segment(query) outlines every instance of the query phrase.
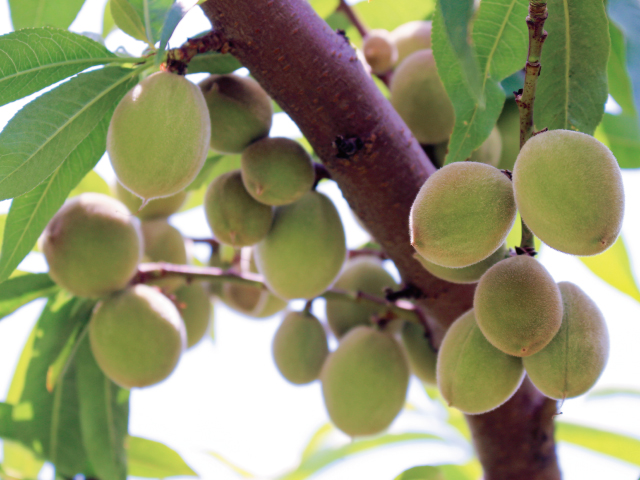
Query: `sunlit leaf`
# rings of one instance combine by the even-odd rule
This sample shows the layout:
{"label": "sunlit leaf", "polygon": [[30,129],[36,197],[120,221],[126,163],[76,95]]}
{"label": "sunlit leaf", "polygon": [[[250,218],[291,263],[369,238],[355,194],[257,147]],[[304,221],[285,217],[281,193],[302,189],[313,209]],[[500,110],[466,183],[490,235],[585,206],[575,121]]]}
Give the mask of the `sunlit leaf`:
{"label": "sunlit leaf", "polygon": [[38,298],[50,296],[59,289],[47,273],[41,273],[39,274],[29,274],[17,276],[7,280],[0,285],[0,319],[12,313],[19,308]]}
{"label": "sunlit leaf", "polygon": [[90,170],[84,177],[76,187],[69,193],[68,198],[70,198],[88,192],[100,193],[109,196],[113,196],[109,186],[103,178],[93,170]]}
{"label": "sunlit leaf", "polygon": [[111,10],[110,3],[111,5],[111,0],[108,0],[105,6],[103,14],[102,33],[102,38],[106,38],[111,31],[116,27]]}
{"label": "sunlit leaf", "polygon": [[128,0],[110,0],[109,5],[111,16],[116,26],[129,35],[136,39],[143,41],[148,41],[145,26],[141,17]]}
{"label": "sunlit leaf", "polygon": [[85,0],[9,0],[9,4],[11,12],[11,20],[15,30],[32,27],[39,27],[48,26],[64,29],[68,28],[76,17],[82,6]]}
{"label": "sunlit leaf", "polygon": [[128,461],[128,473],[133,476],[147,478],[155,478],[162,479],[173,476],[198,476],[186,463],[177,452],[161,443],[138,437],[131,436],[126,439],[125,445],[127,449]]}
{"label": "sunlit leaf", "polygon": [[211,451],[206,453],[215,458],[226,466],[228,467],[241,477],[248,479],[255,478],[255,475],[240,467],[236,465],[230,461],[220,454]]}

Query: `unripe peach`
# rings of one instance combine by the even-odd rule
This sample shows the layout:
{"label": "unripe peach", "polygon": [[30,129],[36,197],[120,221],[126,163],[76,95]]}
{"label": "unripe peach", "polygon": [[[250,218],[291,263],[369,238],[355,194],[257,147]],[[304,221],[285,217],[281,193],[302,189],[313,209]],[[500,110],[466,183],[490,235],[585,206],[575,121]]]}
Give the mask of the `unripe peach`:
{"label": "unripe peach", "polygon": [[432,25],[431,21],[426,21],[416,20],[401,25],[395,28],[391,33],[391,39],[397,49],[398,55],[396,63],[399,64],[409,55],[417,51],[431,48],[431,35]]}
{"label": "unripe peach", "polygon": [[437,352],[433,347],[422,326],[408,321],[404,323],[402,331],[402,341],[412,372],[423,382],[434,385],[437,383],[436,378],[436,366]]}
{"label": "unripe peach", "polygon": [[213,310],[209,296],[203,284],[199,283],[193,283],[181,287],[175,291],[175,302],[185,325],[187,340],[187,348],[192,347],[204,337],[209,326]]}
{"label": "unripe peach", "polygon": [[181,191],[172,196],[158,198],[150,201],[142,208],[142,199],[129,191],[118,182],[116,182],[113,190],[117,198],[124,203],[132,214],[143,220],[159,219],[166,218],[175,213],[182,207],[188,195],[186,190]]}
{"label": "unripe peach", "polygon": [[500,132],[497,127],[494,127],[489,136],[478,149],[471,153],[470,161],[473,161],[487,164],[492,166],[497,167],[501,157],[502,147],[502,141]]}
{"label": "unripe peach", "polygon": [[381,29],[375,29],[368,32],[363,41],[363,51],[366,61],[371,67],[372,72],[376,74],[383,74],[389,71],[397,61],[398,52],[396,47],[391,40],[390,34],[387,30]]}
{"label": "unripe peach", "polygon": [[[176,228],[172,226],[164,219],[158,219],[156,220],[149,220],[141,222],[141,227],[144,244],[144,260],[148,262],[163,262],[180,265],[188,264],[188,257],[183,236]],[[166,291],[171,292],[178,288],[185,283],[183,278],[177,277],[170,277],[166,278],[161,278],[149,283],[162,288]]]}

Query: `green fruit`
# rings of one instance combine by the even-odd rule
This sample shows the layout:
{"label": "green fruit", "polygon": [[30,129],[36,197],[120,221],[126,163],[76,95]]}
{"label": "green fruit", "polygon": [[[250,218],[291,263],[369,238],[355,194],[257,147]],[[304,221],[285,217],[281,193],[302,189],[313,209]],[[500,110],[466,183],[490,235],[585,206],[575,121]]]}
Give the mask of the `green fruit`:
{"label": "green fruit", "polygon": [[621,229],[624,210],[624,196],[622,178],[616,159],[606,146],[589,135],[569,130],[554,130],[533,136],[522,148],[513,170],[513,184],[517,207],[524,221],[536,236],[552,248],[572,255],[593,255],[603,252],[615,242]]}
{"label": "green fruit", "polygon": [[397,61],[398,52],[396,46],[392,43],[390,34],[387,30],[381,29],[374,29],[369,31],[363,40],[363,44],[362,48],[364,56],[373,73],[380,75],[387,73],[394,65]]}
{"label": "green fruit", "polygon": [[146,200],[173,195],[181,191],[193,181],[203,166],[208,150],[208,144],[211,128],[206,104],[200,89],[184,77],[166,72],[157,72],[142,81],[124,96],[116,108],[110,123],[107,138],[107,151],[114,170],[121,184],[136,195]]}
{"label": "green fruit", "polygon": [[329,352],[325,331],[318,319],[309,313],[303,312],[289,312],[284,318],[274,337],[272,347],[273,357],[278,369],[284,378],[294,384],[304,384],[309,383],[318,378],[324,362]]}
{"label": "green fruit", "polygon": [[175,293],[175,302],[186,327],[187,344],[187,348],[192,347],[202,339],[206,333],[212,314],[212,307],[208,293],[205,288],[201,283],[195,283],[180,287]]}
{"label": "green fruit", "polygon": [[[155,220],[149,220],[141,222],[142,236],[144,240],[144,260],[150,262],[164,262],[172,264],[183,265],[188,263],[188,258],[184,239],[179,231],[168,223],[165,219],[159,219]],[[167,278],[161,278],[149,283],[160,287],[167,292],[174,291],[185,283],[183,278],[179,277],[169,277]]]}
{"label": "green fruit", "polygon": [[529,356],[543,349],[552,339],[560,328],[563,312],[562,300],[559,289],[551,276],[543,266],[533,258],[525,255],[519,255],[502,261],[490,268],[480,279],[474,295],[474,307],[478,326],[489,341],[497,348],[508,354],[520,357]]}
{"label": "green fruit", "polygon": [[256,200],[267,205],[279,206],[295,202],[311,189],[315,180],[315,173],[313,163],[309,155],[300,144],[293,140],[286,138],[265,138],[248,146],[242,153],[242,180],[249,194]]}
{"label": "green fruit", "polygon": [[509,256],[508,250],[504,244],[487,258],[479,262],[466,267],[454,268],[443,267],[435,264],[423,258],[418,254],[414,254],[414,258],[416,258],[429,273],[439,278],[453,283],[464,284],[474,283],[478,282],[484,273],[493,265]]}
{"label": "green fruit", "polygon": [[117,181],[113,189],[117,198],[126,205],[130,212],[143,220],[166,218],[175,213],[181,208],[187,198],[188,192],[185,190],[181,191],[174,195],[149,201],[142,209],[142,199],[130,192]]}
{"label": "green fruit", "polygon": [[497,126],[501,134],[502,146],[498,168],[513,171],[515,162],[520,150],[520,119],[518,107],[514,99],[509,99],[505,102],[503,110],[497,122]]}
{"label": "green fruit", "polygon": [[502,352],[489,343],[477,325],[472,309],[457,319],[448,330],[440,347],[437,359],[437,379],[439,390],[448,404],[468,414],[480,414],[495,409],[507,401],[516,391],[525,377],[521,359]]}
{"label": "green fruit", "polygon": [[435,144],[446,141],[452,132],[455,120],[455,114],[453,106],[439,77],[432,51],[427,49],[415,52],[410,55],[396,68],[390,84],[391,102],[416,138],[422,144]]}
{"label": "green fruit", "polygon": [[396,64],[400,64],[403,60],[411,54],[418,51],[431,48],[431,34],[432,26],[431,21],[424,21],[416,20],[400,25],[391,32],[391,39],[397,49],[398,55]]}
{"label": "green fruit", "polygon": [[431,466],[416,466],[418,467],[413,467],[405,471],[395,478],[394,480],[447,480],[440,468],[435,467]]}
{"label": "green fruit", "polygon": [[350,331],[341,341],[338,347],[326,360],[321,373],[322,389],[325,405],[332,421],[336,427],[351,437],[376,434],[387,428],[398,414],[404,405],[409,379],[409,369],[400,345],[391,335],[365,326],[358,326]]}
{"label": "green fruit", "polygon": [[473,162],[458,162],[447,165],[430,176],[420,190],[414,201],[410,215],[411,243],[420,255],[430,262],[446,267],[465,267],[482,261],[495,252],[504,242],[515,220],[516,209],[511,182],[502,172],[489,165]]}
{"label": "green fruit", "polygon": [[496,167],[500,161],[502,149],[502,141],[500,133],[497,127],[494,127],[491,132],[488,138],[484,141],[482,145],[471,154],[470,161],[484,163]]}
{"label": "green fruit", "polygon": [[558,285],[563,298],[564,310],[562,324],[559,331],[553,339],[543,350],[523,360],[526,371],[535,386],[548,397],[562,400],[584,394],[595,384],[605,367],[609,352],[609,337],[604,317],[593,301],[577,286],[569,282],[560,282]]}
{"label": "green fruit", "polygon": [[333,203],[323,194],[313,191],[307,193],[295,203],[277,208],[272,228],[266,238],[257,244],[255,252],[258,271],[263,275],[270,290],[280,297],[287,300],[301,298],[311,299],[325,291],[333,282],[341,270],[346,254],[345,234],[341,220]]}
{"label": "green fruit", "polygon": [[268,135],[272,124],[273,109],[270,98],[258,83],[250,78],[231,74],[227,75],[211,75],[199,84],[207,104],[211,123],[210,145],[212,149],[221,153],[240,153],[251,143]]}
{"label": "green fruit", "polygon": [[[374,257],[360,256],[348,261],[333,288],[347,291],[354,294],[359,291],[384,298],[385,288],[397,289],[397,284],[391,275],[384,269],[380,260]],[[326,316],[328,323],[336,337],[340,338],[351,329],[359,325],[371,325],[371,318],[382,313],[387,309],[383,306],[378,306],[346,300],[328,299],[326,303]]]}
{"label": "green fruit", "polygon": [[45,229],[41,242],[41,247],[49,266],[49,274],[55,282],[75,295],[86,297],[99,297],[124,288],[135,274],[142,255],[142,243],[137,220],[132,218],[127,209],[121,202],[102,194],[92,193],[83,193],[66,202],[64,206],[54,215]]}
{"label": "green fruit", "polygon": [[237,247],[254,245],[265,237],[271,228],[273,217],[273,210],[271,206],[265,205],[257,201],[247,192],[242,181],[240,169],[216,177],[207,188],[204,201],[204,205],[207,221],[214,235],[218,241]]}
{"label": "green fruit", "polygon": [[402,340],[412,372],[423,382],[434,385],[436,384],[436,363],[437,353],[434,349],[422,326],[408,321],[404,323],[402,330]]}
{"label": "green fruit", "polygon": [[176,307],[170,300],[154,288],[139,284],[104,299],[96,305],[89,326],[89,337],[92,351],[99,366],[110,379],[125,388],[144,387],[160,382],[170,375],[175,368],[186,345],[186,336],[184,324]]}

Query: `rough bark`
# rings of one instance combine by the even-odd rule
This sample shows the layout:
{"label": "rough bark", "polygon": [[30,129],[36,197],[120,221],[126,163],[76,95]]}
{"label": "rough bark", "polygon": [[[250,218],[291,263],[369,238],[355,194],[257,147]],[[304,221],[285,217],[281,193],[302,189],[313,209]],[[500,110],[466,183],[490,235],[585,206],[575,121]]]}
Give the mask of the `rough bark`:
{"label": "rough bark", "polygon": [[[431,320],[430,325],[436,345],[449,324],[472,306],[473,286],[454,285],[437,279],[426,272],[414,258],[410,243],[408,222],[410,207],[420,187],[435,169],[407,127],[367,74],[347,40],[328,26],[304,0],[209,0],[201,6],[216,30],[224,36],[234,54],[296,123],[336,181],[350,205],[398,268],[404,281],[418,287],[426,297],[420,300]],[[552,418],[539,413],[550,405],[531,385],[523,387],[513,399],[495,412],[470,418],[470,424],[487,480],[527,479],[554,480],[560,478],[554,452]]]}

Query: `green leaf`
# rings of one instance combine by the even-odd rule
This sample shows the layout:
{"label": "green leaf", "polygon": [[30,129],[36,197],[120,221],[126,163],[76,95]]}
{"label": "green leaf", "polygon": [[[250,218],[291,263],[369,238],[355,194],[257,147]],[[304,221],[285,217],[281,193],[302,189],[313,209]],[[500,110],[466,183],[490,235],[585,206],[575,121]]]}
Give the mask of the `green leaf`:
{"label": "green leaf", "polygon": [[605,388],[603,389],[593,390],[587,394],[587,400],[621,395],[626,396],[636,397],[640,400],[640,390],[635,389],[613,388]]}
{"label": "green leaf", "polygon": [[526,0],[498,0],[481,4],[472,34],[479,62],[482,82],[481,92],[485,101],[483,105],[473,97],[466,86],[462,67],[444,31],[443,18],[439,13],[434,17],[433,32],[433,47],[439,72],[449,96],[452,100],[456,114],[455,125],[453,130],[445,163],[449,163],[466,160],[488,137],[502,110],[505,98],[500,82],[523,67],[526,59],[528,37],[526,24],[527,4]]}
{"label": "green leaf", "polygon": [[141,17],[131,3],[127,0],[109,0],[110,4],[110,11],[112,19],[116,26],[129,35],[136,39],[146,42],[148,42],[145,26]]}
{"label": "green leaf", "polygon": [[567,422],[557,422],[555,431],[557,440],[567,442],[584,447],[603,454],[625,461],[640,467],[640,440],[624,435]]}
{"label": "green leaf", "polygon": [[1,467],[6,476],[13,479],[36,479],[45,461],[40,459],[30,450],[18,443],[5,440],[3,443],[3,458]]}
{"label": "green leaf", "polygon": [[100,193],[109,196],[113,195],[110,187],[102,177],[93,170],[90,170],[84,177],[76,187],[68,194],[68,199],[83,193],[90,192]]}
{"label": "green leaf", "polygon": [[[392,0],[376,0],[368,2],[363,1],[353,6],[355,11],[358,16],[365,24],[389,30],[391,30],[400,25],[418,19],[424,19],[432,15],[435,10],[436,4],[436,0],[404,0],[400,2]],[[334,0],[334,10],[337,6],[338,2]]]}
{"label": "green leaf", "polygon": [[201,186],[195,190],[193,190],[187,201],[180,211],[183,212],[202,205],[203,203],[206,190],[211,182],[217,177],[222,174],[240,168],[240,155],[225,155],[216,160],[214,155],[208,158],[210,159],[210,171],[208,167],[208,175],[201,177]]}
{"label": "green leaf", "polygon": [[102,33],[102,38],[106,38],[111,31],[116,27],[111,10],[111,0],[108,0],[105,6],[103,14]]}
{"label": "green leaf", "polygon": [[185,190],[190,191],[197,190],[203,186],[207,186],[211,182],[212,178],[213,171],[216,166],[224,157],[224,155],[211,152],[206,159],[205,163],[200,171],[196,177],[192,182]]}
{"label": "green leaf", "polygon": [[78,395],[80,404],[80,417],[83,440],[86,452],[97,477],[103,480],[127,480],[127,462],[124,444],[128,428],[129,406],[129,392],[117,385],[107,378],[97,364],[91,351],[89,342],[86,337],[82,342],[76,356],[76,368]]}
{"label": "green leaf", "polygon": [[0,106],[32,94],[46,87],[93,66],[121,61],[102,45],[85,36],[66,31],[49,28],[38,28],[19,31],[0,36]]}
{"label": "green leaf", "polygon": [[434,480],[436,477],[436,474],[439,478],[442,474],[442,470],[440,468],[432,466],[416,466],[404,471],[393,480]]}
{"label": "green leaf", "polygon": [[595,274],[604,281],[621,292],[628,295],[637,301],[640,301],[640,293],[633,274],[626,247],[622,236],[619,236],[615,243],[608,249],[604,252],[598,255],[586,257],[579,257],[582,262]]}
{"label": "green leaf", "polygon": [[336,9],[337,4],[335,0],[310,0],[310,4],[321,18],[325,18],[332,14]]}
{"label": "green leaf", "polygon": [[168,11],[172,8],[173,0],[128,0],[142,20],[145,28],[146,36],[149,40],[151,44],[155,44],[160,38],[161,33]]}
{"label": "green leaf", "polygon": [[37,274],[27,274],[14,277],[7,280],[0,285],[0,319],[12,313],[19,308],[38,298],[49,296],[57,291],[59,287],[52,281],[48,274],[44,273]]}
{"label": "green leaf", "polygon": [[19,30],[24,28],[49,26],[63,29],[67,29],[75,19],[85,0],[67,0],[63,1],[55,0],[9,0],[9,4],[11,13],[11,18],[14,30]]}
{"label": "green leaf", "polygon": [[242,64],[231,54],[222,54],[213,52],[197,55],[189,62],[187,69],[188,74],[197,73],[226,74],[231,73],[240,68],[242,68]]}
{"label": "green leaf", "polygon": [[[104,113],[98,124],[62,162],[44,182],[26,194],[14,199],[6,223],[0,258],[0,281],[5,280],[30,251],[51,218],[62,205],[68,194],[95,165],[104,153],[106,144],[106,135],[112,111],[117,103],[135,83],[133,71],[123,70],[121,79],[119,79],[107,97],[112,101],[111,109]],[[112,76],[110,72],[104,72],[104,76]],[[94,72],[97,74],[106,69]]]}
{"label": "green leaf", "polygon": [[607,66],[609,94],[614,98],[624,113],[631,115],[636,113],[636,109],[633,94],[633,88],[626,65],[627,54],[625,38],[623,34],[613,21],[609,20],[609,31],[611,43],[611,48]]}
{"label": "green leaf", "polygon": [[541,130],[542,128],[575,130],[592,135],[602,118],[608,91],[607,82],[607,67],[610,45],[607,18],[602,0],[548,0],[548,17],[544,26],[548,36],[542,48],[541,63],[542,69],[537,85],[534,117],[536,129]]}
{"label": "green leaf", "polygon": [[127,439],[126,443],[128,458],[128,473],[132,476],[147,478],[157,478],[162,479],[173,476],[198,476],[186,463],[177,452],[161,443],[138,437],[131,436]]}
{"label": "green leaf", "polygon": [[211,456],[215,458],[233,471],[241,477],[243,478],[250,479],[255,478],[255,475],[240,467],[236,465],[230,461],[220,454],[213,452],[206,452]]}
{"label": "green leaf", "polygon": [[158,50],[156,54],[156,65],[159,66],[163,59],[164,55],[163,55],[169,40],[175,29],[184,16],[188,13],[190,9],[197,5],[198,0],[176,0],[167,13],[160,35],[160,42]]}
{"label": "green leaf", "polygon": [[619,115],[613,115],[605,112],[602,122],[595,133],[595,137],[607,145],[614,155],[619,164],[620,168],[640,168],[640,124],[637,114],[634,113],[630,115],[623,113]]}

